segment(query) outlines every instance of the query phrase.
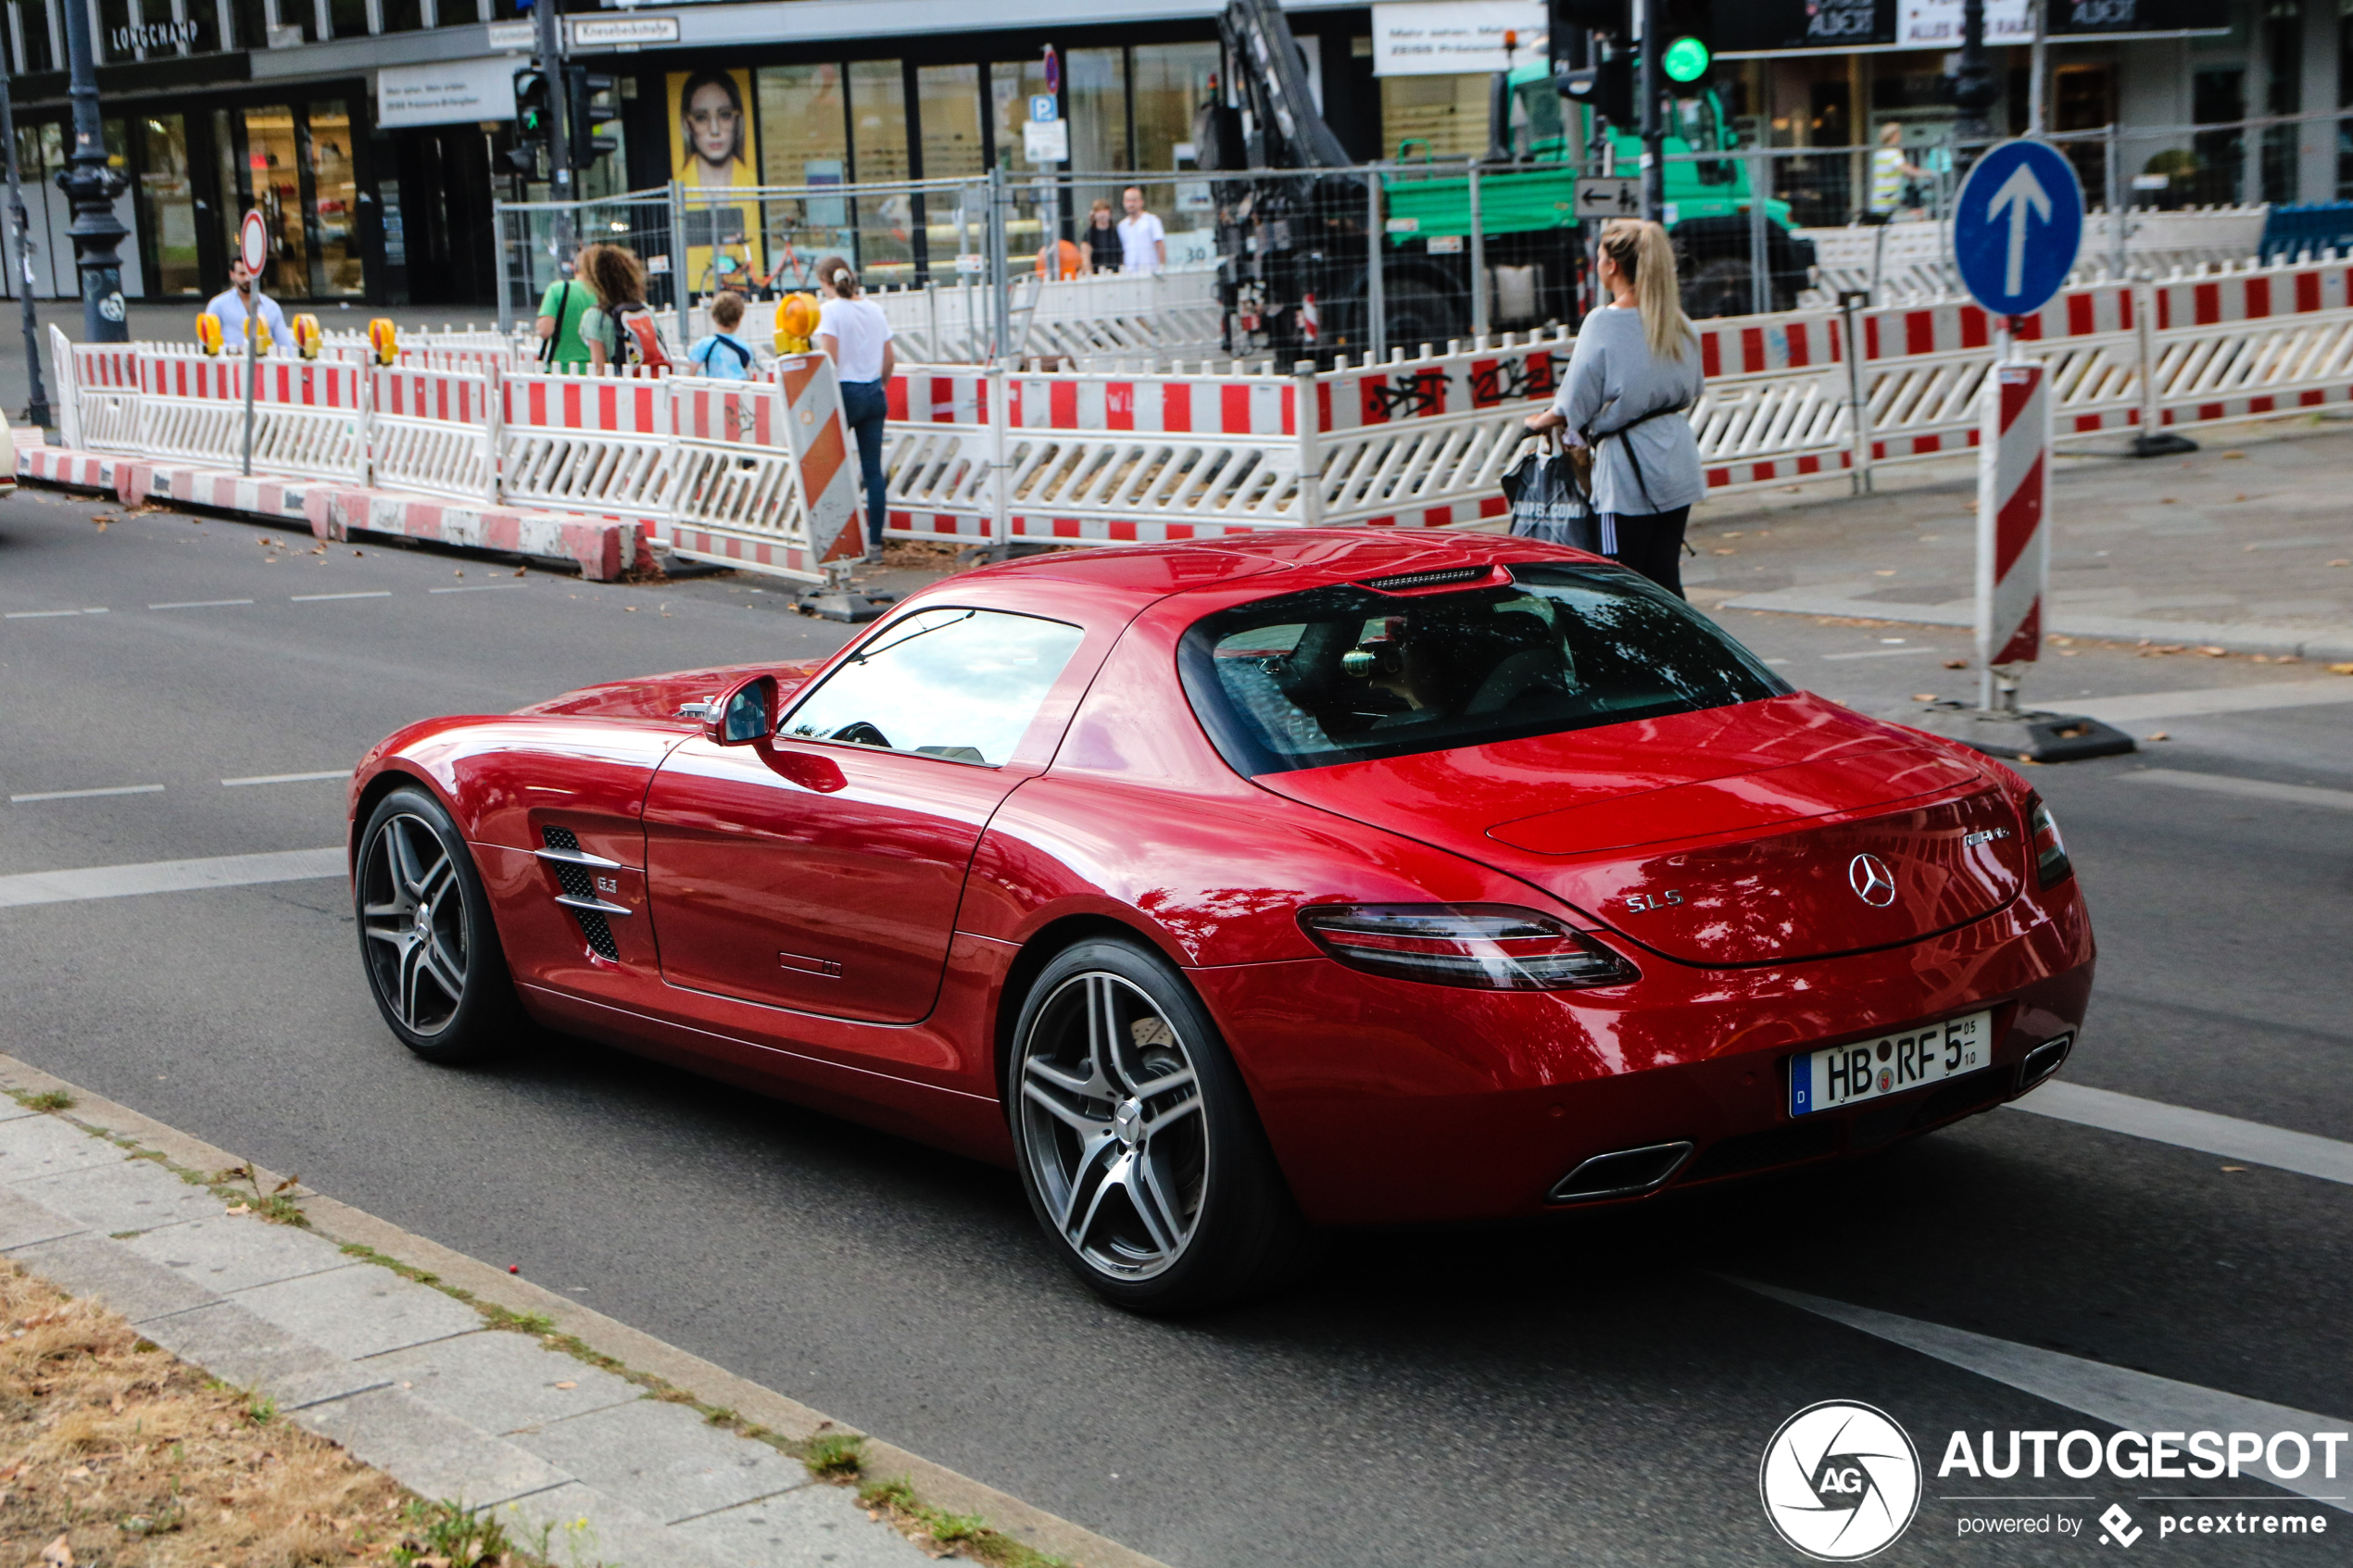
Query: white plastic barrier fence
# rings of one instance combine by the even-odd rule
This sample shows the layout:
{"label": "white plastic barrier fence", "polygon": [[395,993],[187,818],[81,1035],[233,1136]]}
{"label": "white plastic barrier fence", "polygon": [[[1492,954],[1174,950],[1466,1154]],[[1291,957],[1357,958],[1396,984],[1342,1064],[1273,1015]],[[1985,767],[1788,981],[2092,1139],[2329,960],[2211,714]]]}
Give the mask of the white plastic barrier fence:
{"label": "white plastic barrier fence", "polygon": [[[1202,359],[1219,353],[1223,324],[1214,270],[1149,274],[1104,273],[1053,280],[1020,275],[1012,283],[1013,354],[1063,360],[1087,370],[1095,361],[1133,361],[1151,369],[1176,360]],[[902,360],[933,365],[985,363],[992,353],[993,289],[976,282],[871,291],[869,295],[890,321]]]}
{"label": "white plastic barrier fence", "polygon": [[[944,366],[902,367],[887,389],[892,535],[971,542],[1130,542],[1193,538],[1253,528],[1319,525],[1463,526],[1500,517],[1500,474],[1520,445],[1524,416],[1554,395],[1574,345],[1567,334],[1529,332],[1311,374],[1239,367],[1150,374]],[[829,369],[792,356],[756,383],[502,369],[496,351],[455,348],[364,376],[355,365],[267,361],[257,403],[257,470],[303,477],[359,477],[401,489],[641,521],[682,550],[796,576],[821,575],[825,553],[807,544],[810,456],[786,383],[823,381],[823,395],[799,408],[841,436]],[[2058,437],[2065,442],[2353,403],[2353,264],[2332,260],[2171,280],[2074,286],[2018,326],[2020,347],[2049,361]],[[1972,304],[1942,303],[1716,320],[1700,332],[1706,392],[1691,415],[1712,494],[1968,452],[1978,442],[1980,390],[1992,358],[1992,321]],[[235,461],[241,364],[171,347],[71,345],[52,334],[67,444],[96,452]],[[826,528],[850,479],[844,456],[824,455]]]}

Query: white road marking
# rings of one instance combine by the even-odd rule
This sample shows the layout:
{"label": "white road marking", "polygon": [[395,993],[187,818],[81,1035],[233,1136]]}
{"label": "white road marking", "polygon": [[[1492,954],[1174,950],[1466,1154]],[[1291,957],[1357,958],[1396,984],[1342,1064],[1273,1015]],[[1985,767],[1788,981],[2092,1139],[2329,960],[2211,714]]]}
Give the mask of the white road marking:
{"label": "white road marking", "polygon": [[2150,769],[2123,775],[2129,781],[2167,785],[2212,793],[2328,809],[2353,810],[2353,791],[2285,784],[2178,770]]}
{"label": "white road marking", "polygon": [[1,619],[29,619],[68,617],[77,616],[84,612],[78,609],[57,609],[58,610],[7,612]]}
{"label": "white road marking", "polygon": [[0,876],[0,908],[344,876],[347,874],[346,854],[341,846],[320,848]]}
{"label": "white road marking", "polygon": [[2227,1159],[2263,1165],[2353,1185],[2353,1144],[2062,1081],[2051,1081],[2009,1105],[2009,1109],[2127,1135]]}
{"label": "white road marking", "polygon": [[349,779],[351,769],[335,771],[305,772],[243,777],[220,780],[221,785],[228,787]]}
{"label": "white road marking", "polygon": [[1906,646],[1902,647],[1885,647],[1865,650],[1826,654],[1819,656],[1826,660],[1846,660],[1918,654],[1932,654],[1941,650],[1931,646]]}
{"label": "white road marking", "polygon": [[2158,719],[2175,719],[2353,701],[2353,680],[2339,679],[2302,680],[2134,695],[2065,703],[2064,710],[2119,725]]}
{"label": "white road marking", "polygon": [[392,596],[390,591],[370,591],[311,595],[291,596],[291,602],[316,602],[331,600],[346,600]]}
{"label": "white road marking", "polygon": [[461,592],[488,591],[527,588],[529,583],[522,582],[502,583],[439,587],[427,590],[431,594],[452,594]]}
{"label": "white road marking", "polygon": [[182,609],[198,608],[212,608],[253,605],[255,601],[249,598],[237,598],[213,601],[191,601],[153,604],[146,607],[152,611]]}
{"label": "white road marking", "polygon": [[[2191,1430],[2315,1433],[2347,1430],[2346,1421],[2133,1370],[1751,1281],[1736,1280],[1743,1287],[2123,1429],[2142,1432]],[[2247,1478],[2351,1512],[2343,1470],[2331,1478],[2314,1462],[2300,1478],[2273,1478],[2267,1467],[2252,1468]]]}
{"label": "white road marking", "polygon": [[158,784],[64,791],[16,794],[9,797],[11,804],[41,801],[124,796],[164,792],[165,786]]}

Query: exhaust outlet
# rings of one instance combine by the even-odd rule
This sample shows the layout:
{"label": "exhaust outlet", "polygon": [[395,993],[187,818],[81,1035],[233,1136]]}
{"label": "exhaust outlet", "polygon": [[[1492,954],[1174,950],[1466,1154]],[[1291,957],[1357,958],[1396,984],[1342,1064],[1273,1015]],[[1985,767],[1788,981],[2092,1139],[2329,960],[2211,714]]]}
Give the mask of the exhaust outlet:
{"label": "exhaust outlet", "polygon": [[1557,1204],[1577,1203],[1644,1195],[1664,1185],[1693,1153],[1693,1142],[1682,1140],[1621,1150],[1588,1158],[1566,1175],[1549,1191],[1548,1201]]}

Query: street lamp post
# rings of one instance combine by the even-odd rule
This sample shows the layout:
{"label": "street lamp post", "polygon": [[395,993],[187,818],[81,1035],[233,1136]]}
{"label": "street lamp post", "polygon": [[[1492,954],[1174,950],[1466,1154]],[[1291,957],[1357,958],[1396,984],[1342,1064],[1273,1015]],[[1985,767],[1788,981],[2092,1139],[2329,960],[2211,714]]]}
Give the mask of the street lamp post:
{"label": "street lamp post", "polygon": [[51,420],[42,371],[38,329],[33,298],[33,275],[30,255],[30,229],[22,193],[10,87],[6,73],[0,70],[0,150],[4,150],[8,198],[8,220],[16,248],[18,266],[17,290],[19,301],[30,388],[30,400],[25,416],[30,425],[45,428]]}
{"label": "street lamp post", "polygon": [[1653,221],[1665,221],[1662,98],[1665,83],[1661,57],[1666,40],[1661,36],[1664,8],[1657,0],[1635,0],[1633,12],[1637,34],[1637,78],[1640,98],[1638,119],[1642,147],[1640,157],[1641,191],[1643,218]]}
{"label": "street lamp post", "polygon": [[84,312],[84,340],[92,343],[129,341],[127,316],[121,292],[121,265],[117,247],[128,232],[115,214],[114,202],[128,182],[107,164],[100,116],[89,5],[70,3],[60,6],[69,63],[72,146],[57,182],[69,200],[73,218],[68,231],[76,249]]}

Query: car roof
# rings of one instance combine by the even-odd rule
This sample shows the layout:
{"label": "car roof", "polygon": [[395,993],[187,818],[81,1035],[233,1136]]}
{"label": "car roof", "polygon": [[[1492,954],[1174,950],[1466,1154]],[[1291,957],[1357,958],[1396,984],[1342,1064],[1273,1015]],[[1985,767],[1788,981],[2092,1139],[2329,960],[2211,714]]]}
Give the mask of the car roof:
{"label": "car roof", "polygon": [[1060,550],[984,568],[963,578],[1071,582],[1144,602],[1176,593],[1214,587],[1253,577],[1281,576],[1264,584],[1269,594],[1418,572],[1543,558],[1584,558],[1570,552],[1508,536],[1434,529],[1336,528],[1263,531],[1191,543]]}

